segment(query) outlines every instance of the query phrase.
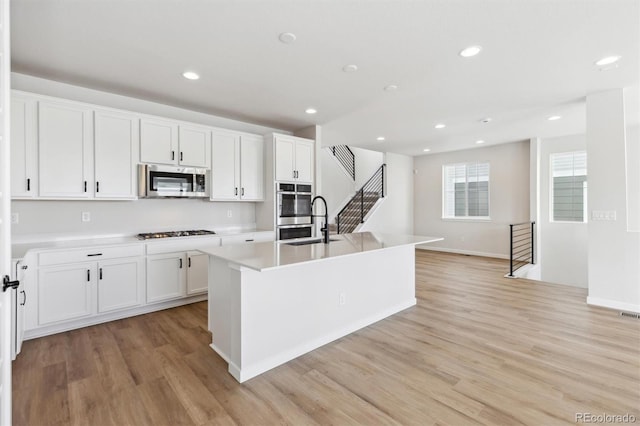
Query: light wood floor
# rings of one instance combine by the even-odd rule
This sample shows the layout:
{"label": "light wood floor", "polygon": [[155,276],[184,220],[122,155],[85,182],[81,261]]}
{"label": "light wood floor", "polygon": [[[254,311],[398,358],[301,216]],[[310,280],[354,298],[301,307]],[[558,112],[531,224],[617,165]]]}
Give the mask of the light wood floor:
{"label": "light wood floor", "polygon": [[14,365],[14,425],[98,425],[321,424],[409,425],[522,424],[537,425],[576,424],[576,413],[609,414],[632,414],[640,421],[640,321],[618,316],[616,312],[585,305],[586,290],[503,278],[507,264],[501,260],[417,251],[417,287],[418,305],[321,348],[240,385],[227,372],[226,364],[207,346],[210,338],[206,328],[206,302],[27,341]]}

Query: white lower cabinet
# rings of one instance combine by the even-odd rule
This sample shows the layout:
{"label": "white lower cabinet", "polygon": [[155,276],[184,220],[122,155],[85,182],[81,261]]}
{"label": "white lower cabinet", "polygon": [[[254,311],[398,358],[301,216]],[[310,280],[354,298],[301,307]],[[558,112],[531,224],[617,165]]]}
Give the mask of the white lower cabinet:
{"label": "white lower cabinet", "polygon": [[147,257],[147,286],[146,303],[158,302],[181,297],[185,295],[186,270],[185,267],[185,253],[168,253],[164,254],[152,255]]}
{"label": "white lower cabinet", "polygon": [[98,307],[98,312],[101,313],[138,306],[144,303],[144,263],[141,257],[109,260],[98,263]]}
{"label": "white lower cabinet", "polygon": [[92,315],[95,311],[94,304],[95,284],[96,280],[94,264],[81,263],[83,264],[70,264],[62,266],[42,268],[39,272],[38,279],[38,296],[39,301],[38,312],[38,325],[45,325],[61,321],[76,319]]}
{"label": "white lower cabinet", "polygon": [[207,292],[208,290],[208,264],[209,256],[200,252],[192,251],[187,253],[187,295],[190,295]]}

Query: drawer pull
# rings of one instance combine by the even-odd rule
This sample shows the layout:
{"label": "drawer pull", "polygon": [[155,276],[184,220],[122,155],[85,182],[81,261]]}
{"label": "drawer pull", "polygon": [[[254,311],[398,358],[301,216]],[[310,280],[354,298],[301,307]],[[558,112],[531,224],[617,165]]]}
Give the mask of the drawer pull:
{"label": "drawer pull", "polygon": [[91,254],[87,254],[88,257],[102,256],[102,253],[93,253]]}
{"label": "drawer pull", "polygon": [[245,242],[252,242],[255,240],[253,239],[245,239]]}

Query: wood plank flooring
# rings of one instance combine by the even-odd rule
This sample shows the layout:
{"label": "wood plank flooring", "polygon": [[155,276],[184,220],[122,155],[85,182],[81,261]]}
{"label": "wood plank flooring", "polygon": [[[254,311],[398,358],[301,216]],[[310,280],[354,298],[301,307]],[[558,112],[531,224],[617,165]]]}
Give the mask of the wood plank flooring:
{"label": "wood plank flooring", "polygon": [[226,363],[208,347],[207,306],[204,302],[28,341],[13,366],[14,425],[276,425],[352,425],[465,425],[469,424],[528,425],[576,424],[576,413],[620,415],[630,413],[640,422],[640,321],[585,304],[587,290],[501,277],[507,269],[506,261],[417,250],[416,267],[418,305],[276,368],[241,385],[228,374]]}

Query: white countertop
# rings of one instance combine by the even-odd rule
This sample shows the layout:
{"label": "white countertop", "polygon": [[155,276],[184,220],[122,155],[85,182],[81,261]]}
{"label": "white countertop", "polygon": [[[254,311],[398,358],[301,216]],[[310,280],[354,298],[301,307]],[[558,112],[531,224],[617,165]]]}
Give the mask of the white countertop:
{"label": "white countertop", "polygon": [[29,250],[45,250],[70,249],[97,246],[132,244],[147,244],[175,242],[187,240],[196,242],[200,239],[242,235],[263,232],[274,232],[265,230],[249,230],[223,229],[222,231],[215,234],[196,236],[178,237],[142,240],[133,235],[76,236],[72,237],[57,236],[53,238],[49,238],[38,240],[32,237],[12,244],[12,259],[22,259]]}
{"label": "white countertop", "polygon": [[314,262],[336,257],[354,255],[365,252],[401,246],[423,244],[443,240],[441,237],[435,237],[408,235],[384,234],[373,232],[364,232],[360,233],[331,235],[331,238],[338,241],[331,241],[328,245],[321,243],[293,246],[283,241],[257,243],[246,245],[239,245],[203,248],[199,249],[203,253],[226,260],[237,265],[258,271],[262,271],[310,262]]}

